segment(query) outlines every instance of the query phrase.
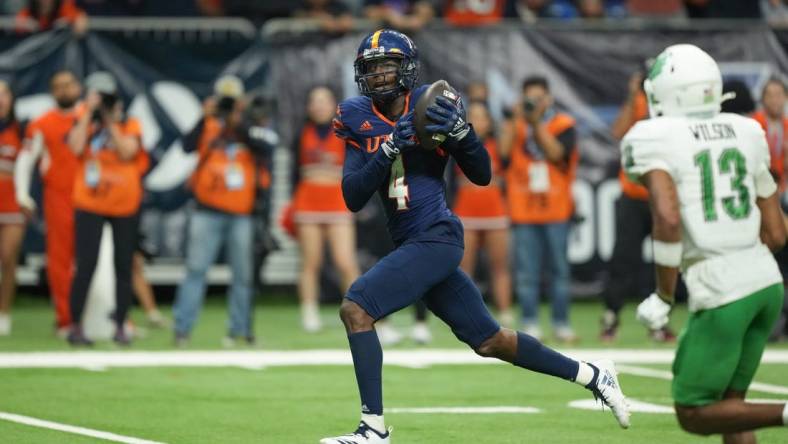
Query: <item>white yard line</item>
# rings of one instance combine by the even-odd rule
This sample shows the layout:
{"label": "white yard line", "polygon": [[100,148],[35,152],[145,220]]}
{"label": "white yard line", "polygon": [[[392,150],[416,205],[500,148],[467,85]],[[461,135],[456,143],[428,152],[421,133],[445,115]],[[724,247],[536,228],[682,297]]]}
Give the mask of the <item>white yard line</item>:
{"label": "white yard line", "polygon": [[[627,365],[622,365],[616,364],[616,369],[620,372],[639,376],[648,377],[666,380],[672,380],[672,373],[668,371],[654,369]],[[788,387],[778,385],[755,382],[751,382],[749,389],[750,392],[754,391],[764,393],[783,395],[788,395]]]}
{"label": "white yard line", "polygon": [[[321,350],[274,351],[106,351],[34,352],[0,353],[0,368],[77,368],[101,371],[115,367],[238,367],[256,370],[268,367],[289,366],[352,365],[352,358],[348,350]],[[632,374],[663,379],[670,378],[670,372],[642,367],[633,367],[632,364],[668,364],[672,362],[674,350],[628,349],[566,349],[559,351],[576,359],[591,361],[602,359],[612,359],[622,371]],[[421,368],[433,365],[453,365],[502,364],[499,360],[483,358],[466,349],[396,349],[384,351],[384,364],[404,367]],[[767,350],[761,362],[769,364],[788,364],[788,350]],[[763,385],[777,391],[776,386]]]}
{"label": "white yard line", "polygon": [[4,420],[30,426],[48,429],[97,438],[109,441],[131,444],[164,444],[160,442],[141,439],[112,433],[59,423],[16,414],[9,413],[0,411],[0,420]]}
{"label": "white yard line", "polygon": [[489,406],[485,407],[401,407],[385,408],[385,414],[400,414],[404,413],[423,414],[493,414],[528,413],[526,414],[541,413],[540,409],[534,407],[512,406]]}

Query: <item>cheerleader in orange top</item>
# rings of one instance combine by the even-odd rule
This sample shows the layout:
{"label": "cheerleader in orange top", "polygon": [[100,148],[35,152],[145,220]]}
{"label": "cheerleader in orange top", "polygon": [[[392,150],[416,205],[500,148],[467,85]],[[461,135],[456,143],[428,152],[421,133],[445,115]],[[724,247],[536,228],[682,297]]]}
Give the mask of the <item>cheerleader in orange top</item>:
{"label": "cheerleader in orange top", "polygon": [[475,101],[468,104],[468,118],[487,149],[492,163],[493,179],[490,185],[485,187],[474,185],[456,168],[458,188],[453,211],[461,220],[465,229],[465,252],[460,266],[469,276],[473,276],[479,249],[483,246],[488,252],[491,270],[491,280],[494,298],[501,322],[506,325],[513,325],[513,316],[511,312],[511,277],[509,265],[509,221],[500,182],[502,167],[495,140],[493,122],[489,110],[484,102]]}
{"label": "cheerleader in orange top", "polygon": [[14,113],[14,99],[12,91],[6,82],[0,81],[0,336],[10,335],[11,329],[11,322],[10,311],[16,287],[16,266],[21,245],[24,236],[26,218],[16,200],[14,190],[13,177],[14,165],[21,146],[21,125],[16,119]]}
{"label": "cheerleader in orange top", "polygon": [[359,274],[356,256],[356,242],[353,219],[344,202],[341,186],[344,155],[344,141],[335,136],[331,124],[337,104],[334,94],[327,87],[316,87],[309,92],[307,108],[308,120],[299,134],[297,141],[297,183],[293,200],[294,217],[301,252],[302,264],[298,287],[304,330],[317,331],[322,327],[318,311],[319,275],[324,255],[323,250],[325,242],[329,244],[333,261],[341,276],[343,294]]}

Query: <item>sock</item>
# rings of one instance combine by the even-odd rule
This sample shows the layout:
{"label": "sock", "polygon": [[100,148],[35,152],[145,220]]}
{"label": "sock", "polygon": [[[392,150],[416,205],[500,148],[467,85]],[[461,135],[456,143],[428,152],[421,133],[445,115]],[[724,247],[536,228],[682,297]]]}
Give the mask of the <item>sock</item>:
{"label": "sock", "polygon": [[362,414],[377,415],[382,416],[383,412],[382,399],[382,363],[383,359],[382,350],[377,334],[374,330],[349,334],[348,337],[358,386],[362,405]]}
{"label": "sock", "polygon": [[517,366],[533,371],[558,377],[573,382],[578,375],[579,367],[579,362],[571,359],[545,346],[534,338],[521,332],[517,332],[517,353],[513,363]]}
{"label": "sock", "polygon": [[788,404],[785,404],[782,415],[783,421],[783,425],[788,426]]}
{"label": "sock", "polygon": [[587,388],[590,388],[596,381],[599,372],[598,368],[592,365],[585,362],[579,361],[578,364],[578,370],[577,374],[574,379],[574,382]]}
{"label": "sock", "polygon": [[379,415],[367,414],[362,413],[361,417],[361,421],[365,422],[369,426],[381,434],[385,434],[386,431],[384,419],[383,415]]}

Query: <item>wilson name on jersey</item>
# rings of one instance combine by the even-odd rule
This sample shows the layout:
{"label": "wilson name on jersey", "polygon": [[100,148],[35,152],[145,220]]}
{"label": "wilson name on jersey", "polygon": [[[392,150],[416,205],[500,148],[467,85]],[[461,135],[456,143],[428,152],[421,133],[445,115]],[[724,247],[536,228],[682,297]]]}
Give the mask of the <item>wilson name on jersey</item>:
{"label": "wilson name on jersey", "polygon": [[761,216],[755,200],[771,196],[777,190],[769,170],[769,152],[764,132],[754,120],[734,114],[723,113],[708,119],[694,119],[678,117],[661,117],[638,122],[622,140],[622,166],[630,178],[637,180],[649,171],[662,170],[670,174],[676,187],[680,204],[683,239],[682,269],[690,292],[690,310],[709,308],[730,302],[781,280],[777,267],[768,249],[760,240]]}

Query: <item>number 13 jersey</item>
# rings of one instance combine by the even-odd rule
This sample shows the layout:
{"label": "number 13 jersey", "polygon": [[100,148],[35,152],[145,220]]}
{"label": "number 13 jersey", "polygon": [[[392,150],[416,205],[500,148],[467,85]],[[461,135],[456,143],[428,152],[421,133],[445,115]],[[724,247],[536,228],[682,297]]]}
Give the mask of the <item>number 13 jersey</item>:
{"label": "number 13 jersey", "polygon": [[777,189],[769,170],[769,151],[764,132],[754,120],[734,114],[722,113],[710,118],[662,117],[640,121],[626,135],[621,143],[622,165],[630,179],[637,180],[650,170],[663,170],[670,174],[677,189],[683,233],[683,254],[681,267],[690,295],[690,311],[717,307],[739,299],[772,284],[781,282],[782,278],[770,251],[760,240],[761,215],[755,199],[770,197]]}

